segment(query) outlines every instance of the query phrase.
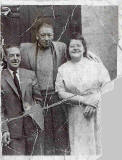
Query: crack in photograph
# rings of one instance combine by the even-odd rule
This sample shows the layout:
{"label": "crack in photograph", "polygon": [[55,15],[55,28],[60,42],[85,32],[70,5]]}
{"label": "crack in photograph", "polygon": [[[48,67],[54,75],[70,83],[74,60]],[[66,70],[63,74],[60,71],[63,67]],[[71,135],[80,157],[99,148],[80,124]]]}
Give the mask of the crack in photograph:
{"label": "crack in photograph", "polygon": [[1,5],[1,46],[0,50],[1,80],[1,129],[2,139],[1,144],[3,156],[11,155],[46,156],[83,156],[82,160],[96,160],[102,156],[101,135],[101,96],[112,89],[114,80],[117,76],[117,54],[118,32],[118,6],[96,6],[74,5]]}

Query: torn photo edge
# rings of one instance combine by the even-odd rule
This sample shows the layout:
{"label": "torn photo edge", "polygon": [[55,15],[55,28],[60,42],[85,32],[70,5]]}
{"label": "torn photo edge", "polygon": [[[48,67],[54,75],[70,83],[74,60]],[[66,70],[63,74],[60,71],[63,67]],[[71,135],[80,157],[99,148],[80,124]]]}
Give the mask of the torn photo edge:
{"label": "torn photo edge", "polygon": [[[117,52],[117,78],[113,80],[113,81],[119,78],[121,78],[122,74],[122,29],[121,31],[122,23],[122,7],[119,3],[118,1],[118,4],[113,2],[113,3],[109,1],[104,1],[106,2],[102,1],[103,2],[93,1],[91,2],[90,0],[89,2],[87,1],[82,3],[82,1],[78,1],[77,5],[92,5],[99,6],[99,5],[103,6],[106,5],[104,6],[109,5],[107,6],[112,5],[118,5],[118,16],[119,20],[118,24],[119,23],[118,27],[119,31],[119,38]],[[56,2],[58,1],[45,1],[40,2],[37,0],[38,1],[34,0],[36,1],[32,1],[32,5],[63,5],[61,4],[66,5],[73,5],[73,3],[74,3],[75,6],[76,5],[76,1],[75,3],[73,2],[62,1],[58,2],[60,1]],[[26,1],[5,1],[0,4],[4,5],[30,5],[30,0],[29,2],[25,0]],[[47,158],[44,156],[42,156],[42,159],[44,159],[44,157]],[[56,159],[56,156],[55,157]]]}

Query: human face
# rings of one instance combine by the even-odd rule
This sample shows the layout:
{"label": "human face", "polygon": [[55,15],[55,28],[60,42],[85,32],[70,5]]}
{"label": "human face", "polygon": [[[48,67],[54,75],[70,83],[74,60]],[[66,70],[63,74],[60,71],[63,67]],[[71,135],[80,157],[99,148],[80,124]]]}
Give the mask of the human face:
{"label": "human face", "polygon": [[7,58],[7,64],[8,68],[12,70],[16,70],[19,66],[21,61],[20,49],[16,47],[12,47],[10,48],[9,48],[5,51],[7,51],[7,55],[6,60]]}
{"label": "human face", "polygon": [[48,25],[48,26],[45,25],[41,27],[38,32],[37,37],[40,45],[44,48],[48,48],[50,46],[52,39],[53,41],[54,35],[53,28],[52,27]]}
{"label": "human face", "polygon": [[70,41],[69,48],[69,54],[72,60],[76,60],[76,61],[81,59],[83,57],[84,49],[83,45],[81,40],[77,40],[73,39]]}

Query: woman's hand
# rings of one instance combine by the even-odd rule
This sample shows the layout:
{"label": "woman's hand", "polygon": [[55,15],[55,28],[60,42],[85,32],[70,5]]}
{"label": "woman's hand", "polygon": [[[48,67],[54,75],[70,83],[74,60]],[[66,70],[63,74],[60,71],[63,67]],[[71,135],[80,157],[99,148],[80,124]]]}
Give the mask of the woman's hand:
{"label": "woman's hand", "polygon": [[86,106],[83,113],[86,118],[90,118],[96,113],[96,109],[98,108],[92,106],[88,106],[90,105]]}
{"label": "woman's hand", "polygon": [[87,58],[89,58],[89,59],[94,61],[98,63],[102,63],[101,59],[99,58],[101,57],[99,57],[93,53],[89,51],[87,54]]}
{"label": "woman's hand", "polygon": [[99,102],[101,98],[101,94],[100,91],[97,90],[92,93],[88,95],[84,96],[84,103],[89,106],[97,107]]}

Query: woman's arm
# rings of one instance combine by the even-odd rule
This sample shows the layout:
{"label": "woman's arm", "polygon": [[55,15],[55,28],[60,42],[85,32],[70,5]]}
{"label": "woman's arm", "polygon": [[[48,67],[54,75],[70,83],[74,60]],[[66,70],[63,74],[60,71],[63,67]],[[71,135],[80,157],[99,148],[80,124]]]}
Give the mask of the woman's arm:
{"label": "woman's arm", "polygon": [[114,85],[114,81],[111,81],[109,73],[105,66],[104,67],[103,63],[100,63],[99,66],[100,70],[99,74],[100,72],[99,77],[99,81],[101,84],[101,89],[100,87],[101,92],[101,96],[102,95],[112,90],[113,90]]}
{"label": "woman's arm", "polygon": [[[67,101],[73,103],[77,105],[83,103],[81,104],[90,105],[96,107],[97,107],[97,105],[99,101],[101,96],[100,92],[96,91],[95,92],[88,95],[81,95],[83,96],[79,95],[75,95],[73,94],[65,91],[59,91],[58,93],[60,98],[65,99],[69,98],[70,97],[71,97],[73,98],[70,98],[71,99]],[[74,95],[74,97],[71,96],[73,96]]]}
{"label": "woman's arm", "polygon": [[[59,69],[57,76],[55,86],[57,87],[55,88],[58,93],[60,98],[62,99],[66,99],[69,98],[71,99],[67,101],[73,103],[77,105],[81,103],[86,104],[84,105],[89,105],[96,106],[99,100],[100,96],[100,92],[94,91],[96,92],[91,92],[91,94],[86,94],[86,93],[83,95],[76,95],[67,91],[66,88],[65,83],[63,79],[63,75],[61,71]],[[73,98],[70,98],[71,97]]]}

